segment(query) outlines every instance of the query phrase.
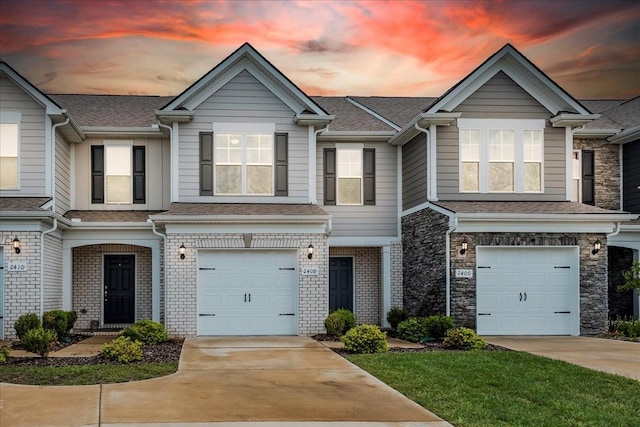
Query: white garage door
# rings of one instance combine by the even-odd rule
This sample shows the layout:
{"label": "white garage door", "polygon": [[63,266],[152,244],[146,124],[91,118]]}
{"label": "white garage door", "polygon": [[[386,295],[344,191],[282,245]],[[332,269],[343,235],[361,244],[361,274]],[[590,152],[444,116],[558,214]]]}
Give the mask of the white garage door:
{"label": "white garage door", "polygon": [[477,247],[477,329],[479,334],[491,335],[579,335],[579,271],[578,248],[559,247],[524,248],[520,247]]}
{"label": "white garage door", "polygon": [[203,251],[199,252],[198,297],[198,335],[297,335],[297,303],[298,273],[296,252],[288,251],[269,251],[244,250],[240,251]]}

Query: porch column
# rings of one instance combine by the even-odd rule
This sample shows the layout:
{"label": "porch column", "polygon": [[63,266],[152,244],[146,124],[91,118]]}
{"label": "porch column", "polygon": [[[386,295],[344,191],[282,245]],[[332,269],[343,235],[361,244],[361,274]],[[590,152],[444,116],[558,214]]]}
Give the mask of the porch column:
{"label": "porch column", "polygon": [[152,259],[151,265],[152,267],[152,320],[160,323],[160,240],[151,243]]}
{"label": "porch column", "polygon": [[391,307],[391,258],[390,245],[386,245],[381,247],[382,265],[381,277],[382,281],[381,304],[382,313],[381,314],[381,323],[383,327],[388,327],[390,326],[386,318],[387,313]]}
{"label": "porch column", "polygon": [[72,249],[71,247],[63,246],[63,250],[62,253],[63,257],[62,264],[63,271],[62,280],[62,309],[68,311],[72,310],[72,290],[73,270]]}

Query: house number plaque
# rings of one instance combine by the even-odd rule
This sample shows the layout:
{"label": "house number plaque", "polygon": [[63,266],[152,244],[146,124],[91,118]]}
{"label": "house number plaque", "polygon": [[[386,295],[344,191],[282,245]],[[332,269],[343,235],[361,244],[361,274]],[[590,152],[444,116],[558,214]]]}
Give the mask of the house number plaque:
{"label": "house number plaque", "polygon": [[316,276],[319,274],[318,271],[318,267],[316,266],[310,266],[308,267],[304,267],[300,270],[302,270],[302,275],[305,276]]}
{"label": "house number plaque", "polygon": [[455,277],[458,278],[473,278],[473,270],[471,269],[456,269],[455,272]]}
{"label": "house number plaque", "polygon": [[6,269],[10,272],[23,272],[28,271],[28,267],[26,263],[9,263],[7,267],[9,267]]}

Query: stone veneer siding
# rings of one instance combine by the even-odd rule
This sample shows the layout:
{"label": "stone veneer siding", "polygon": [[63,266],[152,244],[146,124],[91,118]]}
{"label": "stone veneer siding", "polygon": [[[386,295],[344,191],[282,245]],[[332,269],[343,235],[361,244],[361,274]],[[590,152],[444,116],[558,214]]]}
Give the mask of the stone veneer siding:
{"label": "stone veneer siding", "polygon": [[403,307],[403,257],[402,242],[393,242],[390,247],[391,267],[391,299],[390,303],[391,307]]}
{"label": "stone veneer siding", "polygon": [[122,244],[101,244],[77,247],[73,249],[73,281],[72,306],[79,316],[75,327],[81,329],[89,329],[91,320],[98,320],[102,327],[104,318],[102,314],[103,298],[103,286],[104,254],[135,254],[135,290],[136,320],[151,319],[152,315],[152,283],[151,248]]}
{"label": "stone veneer siding", "polygon": [[403,276],[403,296],[404,306],[415,316],[425,316],[437,314],[445,314],[446,296],[445,292],[446,274],[446,260],[445,256],[446,244],[446,233],[448,229],[448,217],[430,209],[425,209],[418,212],[402,217],[402,245],[403,253],[402,260],[404,269]]}
{"label": "stone veneer siding", "polygon": [[631,267],[633,262],[633,250],[629,248],[610,246],[608,248],[609,267],[608,274],[608,311],[610,320],[619,317],[633,316],[634,312],[633,301],[633,291],[618,291],[617,287],[624,284],[625,281],[622,273]]}
{"label": "stone veneer siding", "polygon": [[[451,271],[460,268],[476,268],[476,246],[580,246],[579,260],[580,266],[580,334],[585,335],[599,334],[605,331],[607,327],[608,306],[607,285],[607,258],[606,236],[602,234],[540,233],[452,233],[451,238]],[[451,314],[458,325],[475,329],[476,307],[476,278],[466,279],[457,279],[451,275]],[[601,250],[595,257],[591,253],[595,240],[599,240],[603,243]],[[465,255],[459,255],[459,248],[464,240],[468,243],[468,249]]]}
{"label": "stone veneer siding", "polygon": [[572,146],[576,150],[594,150],[594,164],[595,168],[594,172],[595,206],[606,209],[616,210],[620,210],[620,187],[621,183],[620,174],[620,146],[616,144],[612,144],[602,139],[575,139]]}
{"label": "stone veneer siding", "polygon": [[[298,335],[312,335],[325,332],[323,323],[328,311],[328,252],[327,237],[323,234],[296,234],[274,233],[235,234],[183,233],[175,234],[169,233],[167,237],[167,281],[166,326],[168,333],[172,336],[191,337],[197,335],[197,272],[198,250],[215,249],[288,249],[297,250],[299,266],[310,265],[318,265],[319,271],[318,276],[303,276],[299,271]],[[182,243],[187,248],[184,261],[179,258],[178,249]],[[310,243],[314,246],[313,260],[307,258],[307,248]]]}

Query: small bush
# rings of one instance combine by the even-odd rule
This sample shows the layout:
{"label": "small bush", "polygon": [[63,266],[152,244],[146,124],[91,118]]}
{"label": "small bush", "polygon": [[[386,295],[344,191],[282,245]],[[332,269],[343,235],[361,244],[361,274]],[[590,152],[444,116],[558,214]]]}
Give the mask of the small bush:
{"label": "small bush", "polygon": [[334,311],[329,314],[333,314],[342,317],[344,321],[344,327],[341,334],[342,335],[355,326],[356,320],[354,313],[350,310],[341,308]]}
{"label": "small bush", "polygon": [[631,318],[625,319],[623,318],[610,321],[609,326],[609,331],[612,333],[617,333],[625,337],[635,339],[640,337],[640,319]]}
{"label": "small bush", "polygon": [[14,324],[14,328],[15,328],[18,339],[22,340],[22,339],[29,330],[38,328],[42,326],[40,319],[38,315],[34,313],[30,313],[20,316]]}
{"label": "small bush", "polygon": [[386,334],[380,330],[377,326],[364,324],[351,329],[341,338],[345,345],[345,349],[350,352],[359,353],[382,353],[387,351],[387,347]]}
{"label": "small bush", "polygon": [[344,317],[336,314],[332,313],[325,319],[324,324],[328,335],[337,336],[341,336],[345,328],[345,324]]}
{"label": "small bush", "polygon": [[424,325],[423,319],[417,318],[410,318],[401,322],[400,322],[397,329],[399,338],[409,341],[414,342],[419,342],[423,338],[427,336]]}
{"label": "small bush", "polygon": [[392,329],[397,330],[399,323],[403,321],[408,319],[410,316],[409,312],[405,308],[394,306],[388,311],[386,318],[390,325]]}
{"label": "small bush", "polygon": [[168,336],[166,331],[160,323],[150,320],[141,320],[132,325],[124,330],[122,334],[123,336],[128,337],[135,341],[139,341],[144,344],[155,345],[164,342],[168,340]]}
{"label": "small bush", "polygon": [[55,331],[59,339],[61,339],[68,335],[69,330],[67,330],[68,324],[68,312],[61,310],[52,310],[54,311],[44,312],[42,320],[43,328],[50,329]]}
{"label": "small bush", "polygon": [[11,351],[11,346],[7,345],[0,345],[0,364],[1,364],[5,363]]}
{"label": "small bush", "polygon": [[76,312],[72,310],[67,312],[67,321],[68,319],[67,328],[67,333],[69,333],[73,328],[78,318],[78,316]]}
{"label": "small bush", "polygon": [[448,330],[455,328],[455,324],[452,318],[448,316],[435,315],[427,317],[423,321],[424,329],[427,335],[428,336],[440,340],[444,338]]}
{"label": "small bush", "polygon": [[143,355],[142,348],[142,344],[140,341],[132,340],[128,337],[124,336],[119,336],[110,343],[104,345],[101,350],[101,355],[105,358],[123,363],[129,363],[141,360]]}
{"label": "small bush", "polygon": [[461,328],[450,329],[446,334],[446,338],[444,339],[443,346],[448,349],[469,350],[484,349],[487,345],[486,341],[472,330],[468,328],[461,327]]}
{"label": "small bush", "polygon": [[39,328],[32,329],[26,332],[21,341],[22,346],[26,351],[38,354],[43,358],[47,356],[51,349],[53,344],[57,341],[57,335],[55,331],[50,329],[46,329],[42,327],[37,327]]}

